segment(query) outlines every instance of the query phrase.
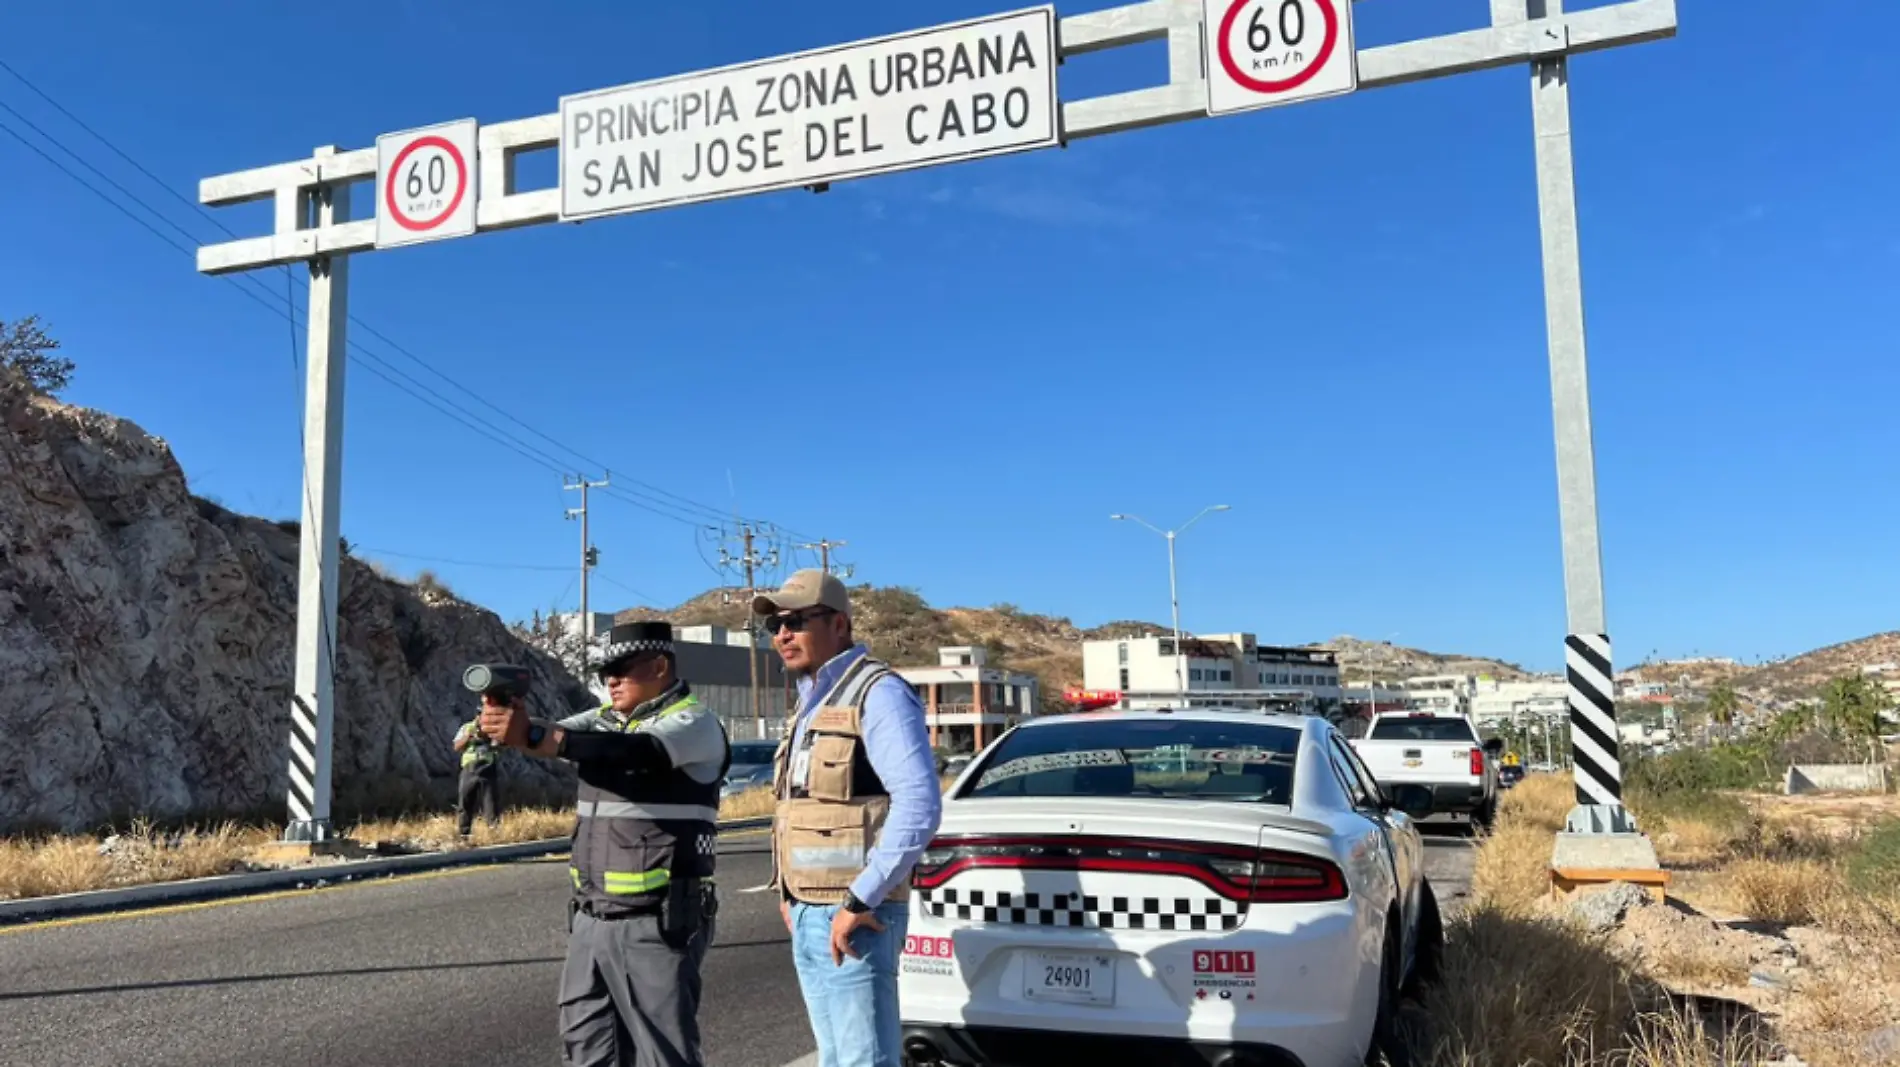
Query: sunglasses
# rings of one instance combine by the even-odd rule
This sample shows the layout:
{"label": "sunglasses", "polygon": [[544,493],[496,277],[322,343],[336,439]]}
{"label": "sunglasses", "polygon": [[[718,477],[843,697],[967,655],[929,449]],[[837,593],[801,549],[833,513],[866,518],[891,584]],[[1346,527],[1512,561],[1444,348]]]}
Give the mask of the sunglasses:
{"label": "sunglasses", "polygon": [[770,616],[764,621],[767,632],[775,636],[782,631],[788,631],[794,634],[804,632],[810,621],[837,613],[833,609],[822,607],[797,612]]}

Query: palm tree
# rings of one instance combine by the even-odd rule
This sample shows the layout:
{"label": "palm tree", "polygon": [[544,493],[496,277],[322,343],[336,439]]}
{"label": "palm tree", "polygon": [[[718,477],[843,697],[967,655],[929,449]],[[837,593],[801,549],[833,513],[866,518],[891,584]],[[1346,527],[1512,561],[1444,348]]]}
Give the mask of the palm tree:
{"label": "palm tree", "polygon": [[1732,740],[1732,726],[1739,704],[1737,695],[1729,681],[1721,681],[1712,689],[1707,702],[1707,710],[1712,720],[1723,727],[1724,741]]}
{"label": "palm tree", "polygon": [[1876,763],[1880,758],[1881,713],[1887,708],[1888,696],[1883,687],[1864,675],[1850,674],[1831,679],[1824,690],[1821,715],[1831,729],[1844,738],[1868,740]]}

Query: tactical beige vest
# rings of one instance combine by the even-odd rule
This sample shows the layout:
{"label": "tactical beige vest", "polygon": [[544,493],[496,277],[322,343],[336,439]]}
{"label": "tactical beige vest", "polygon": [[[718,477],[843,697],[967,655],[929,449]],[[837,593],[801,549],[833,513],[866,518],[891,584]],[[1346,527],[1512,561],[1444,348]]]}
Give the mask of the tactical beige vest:
{"label": "tactical beige vest", "polygon": [[888,666],[863,654],[812,711],[799,746],[806,750],[804,782],[793,781],[792,771],[800,761],[793,749],[798,730],[789,730],[775,757],[776,807],[773,832],[774,884],[783,888],[791,898],[807,904],[834,905],[842,902],[851,884],[861,872],[888,816],[890,796],[869,762],[862,734],[863,703],[872,685],[892,672]]}

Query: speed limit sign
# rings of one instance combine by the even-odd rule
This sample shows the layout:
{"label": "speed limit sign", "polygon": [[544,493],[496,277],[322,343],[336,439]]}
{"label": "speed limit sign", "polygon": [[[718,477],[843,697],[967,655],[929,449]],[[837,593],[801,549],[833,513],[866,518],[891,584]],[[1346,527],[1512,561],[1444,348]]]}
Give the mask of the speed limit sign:
{"label": "speed limit sign", "polygon": [[1209,115],[1226,114],[1352,92],[1358,86],[1350,0],[1203,0],[1203,32],[1206,56]]}
{"label": "speed limit sign", "polygon": [[382,248],[444,238],[467,236],[476,230],[477,120],[466,119],[415,130],[381,135],[377,142],[376,248]]}

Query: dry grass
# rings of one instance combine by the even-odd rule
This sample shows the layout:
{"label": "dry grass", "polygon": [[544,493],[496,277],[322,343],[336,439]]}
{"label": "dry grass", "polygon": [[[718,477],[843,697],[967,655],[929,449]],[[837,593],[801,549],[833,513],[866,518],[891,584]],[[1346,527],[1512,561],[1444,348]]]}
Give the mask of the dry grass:
{"label": "dry grass", "polygon": [[776,803],[775,795],[770,788],[760,788],[746,791],[727,798],[721,803],[720,814],[722,819],[729,820],[765,817],[772,814]]}
{"label": "dry grass", "polygon": [[1473,900],[1502,914],[1522,916],[1531,914],[1538,902],[1550,894],[1549,864],[1554,842],[1554,832],[1532,824],[1508,818],[1501,813],[1498,824],[1479,849],[1475,858],[1472,885]]}
{"label": "dry grass", "polygon": [[1550,887],[1548,867],[1555,833],[1561,830],[1574,803],[1574,782],[1568,775],[1532,774],[1500,798],[1497,822],[1474,859],[1473,900],[1483,907],[1511,917],[1531,915],[1540,899],[1548,896]]}
{"label": "dry grass", "polygon": [[1649,965],[1659,977],[1743,999],[1771,1013],[1781,1036],[1810,1067],[1842,1067],[1900,1060],[1898,1047],[1879,1054],[1869,1042],[1892,1039],[1900,1022],[1900,884],[1888,874],[1883,850],[1893,848],[1884,798],[1838,800],[1682,792],[1660,797],[1638,796],[1633,801],[1664,862],[1679,873],[1671,894],[1703,910],[1771,924],[1798,946],[1800,970],[1788,973],[1788,985],[1772,992],[1750,987],[1747,963],[1730,955],[1725,963],[1715,946],[1672,942],[1662,951],[1643,950]]}
{"label": "dry grass", "polygon": [[1499,825],[1516,824],[1532,827],[1553,834],[1563,829],[1570,811],[1576,805],[1574,780],[1569,774],[1529,774],[1515,787],[1503,793],[1499,803]]}
{"label": "dry grass", "polygon": [[1751,969],[1737,958],[1719,951],[1714,945],[1687,941],[1671,941],[1647,952],[1645,958],[1649,966],[1659,977],[1700,989],[1714,989],[1747,984]]}
{"label": "dry grass", "polygon": [[105,885],[111,872],[111,861],[98,852],[98,839],[63,837],[0,842],[0,898],[22,898],[77,892]]}
{"label": "dry grass", "polygon": [[1623,1067],[1707,1067],[1762,1064],[1768,1060],[1763,1044],[1747,1033],[1710,1033],[1698,1017],[1677,1010],[1660,987],[1646,978],[1602,938],[1561,922],[1509,913],[1482,904],[1449,924],[1440,981],[1427,990],[1410,1025],[1417,1062],[1428,1067],[1518,1067],[1526,1064],[1575,1066],[1613,1064]]}
{"label": "dry grass", "polygon": [[[1616,1064],[1620,1067],[1707,1067],[1766,1063],[1768,1051],[1748,1034],[1710,1033],[1699,1018],[1679,1012],[1662,987],[1605,937],[1552,917],[1540,904],[1550,896],[1548,866],[1554,839],[1575,803],[1573,781],[1565,775],[1533,775],[1503,796],[1496,827],[1483,841],[1474,862],[1472,908],[1448,926],[1441,981],[1426,991],[1414,1032],[1418,1062],[1433,1067],[1516,1067],[1527,1064],[1554,1065]],[[1719,984],[1747,980],[1747,969],[1714,954],[1683,949],[1656,964],[1679,981]]]}
{"label": "dry grass", "polygon": [[1599,942],[1561,925],[1480,905],[1449,924],[1440,981],[1426,992],[1422,1005],[1432,1031],[1425,1040],[1433,1064],[1505,1065],[1563,1063],[1588,1050],[1615,1047],[1620,1034],[1633,1025],[1638,1009],[1630,993],[1630,973]]}
{"label": "dry grass", "polygon": [[367,845],[384,842],[408,849],[432,851],[547,840],[569,836],[576,816],[572,808],[524,807],[505,810],[499,826],[491,828],[478,817],[472,824],[470,840],[458,843],[456,836],[456,815],[452,812],[367,820],[355,824],[344,831],[345,838]]}
{"label": "dry grass", "polygon": [[[92,835],[63,835],[32,839],[0,840],[0,899],[19,899],[225,874],[271,866],[259,852],[279,837],[280,827],[247,827],[232,823],[167,835],[141,822],[114,840],[111,848],[102,851],[103,839]],[[455,813],[441,812],[364,820],[342,828],[341,837],[365,847],[382,846],[408,852],[443,851],[565,838],[571,834],[575,818],[573,808],[525,806],[506,810],[498,827],[491,828],[478,817],[466,842],[457,838]],[[722,800],[721,820],[751,819],[771,815],[775,803],[772,791],[761,787]],[[941,783],[946,790],[955,779],[945,778]]]}
{"label": "dry grass", "polygon": [[271,831],[228,822],[206,829],[169,833],[157,830],[147,823],[137,821],[128,831],[102,839],[92,835],[63,835],[34,839],[0,841],[0,899],[25,898],[221,875],[248,868],[258,848],[272,840]]}
{"label": "dry grass", "polygon": [[1777,860],[1754,858],[1732,862],[1726,869],[1726,888],[1735,912],[1757,919],[1785,925],[1809,925],[1816,921],[1818,912],[1824,907],[1823,898],[1834,894],[1842,887],[1835,872],[1827,865],[1815,860]]}

